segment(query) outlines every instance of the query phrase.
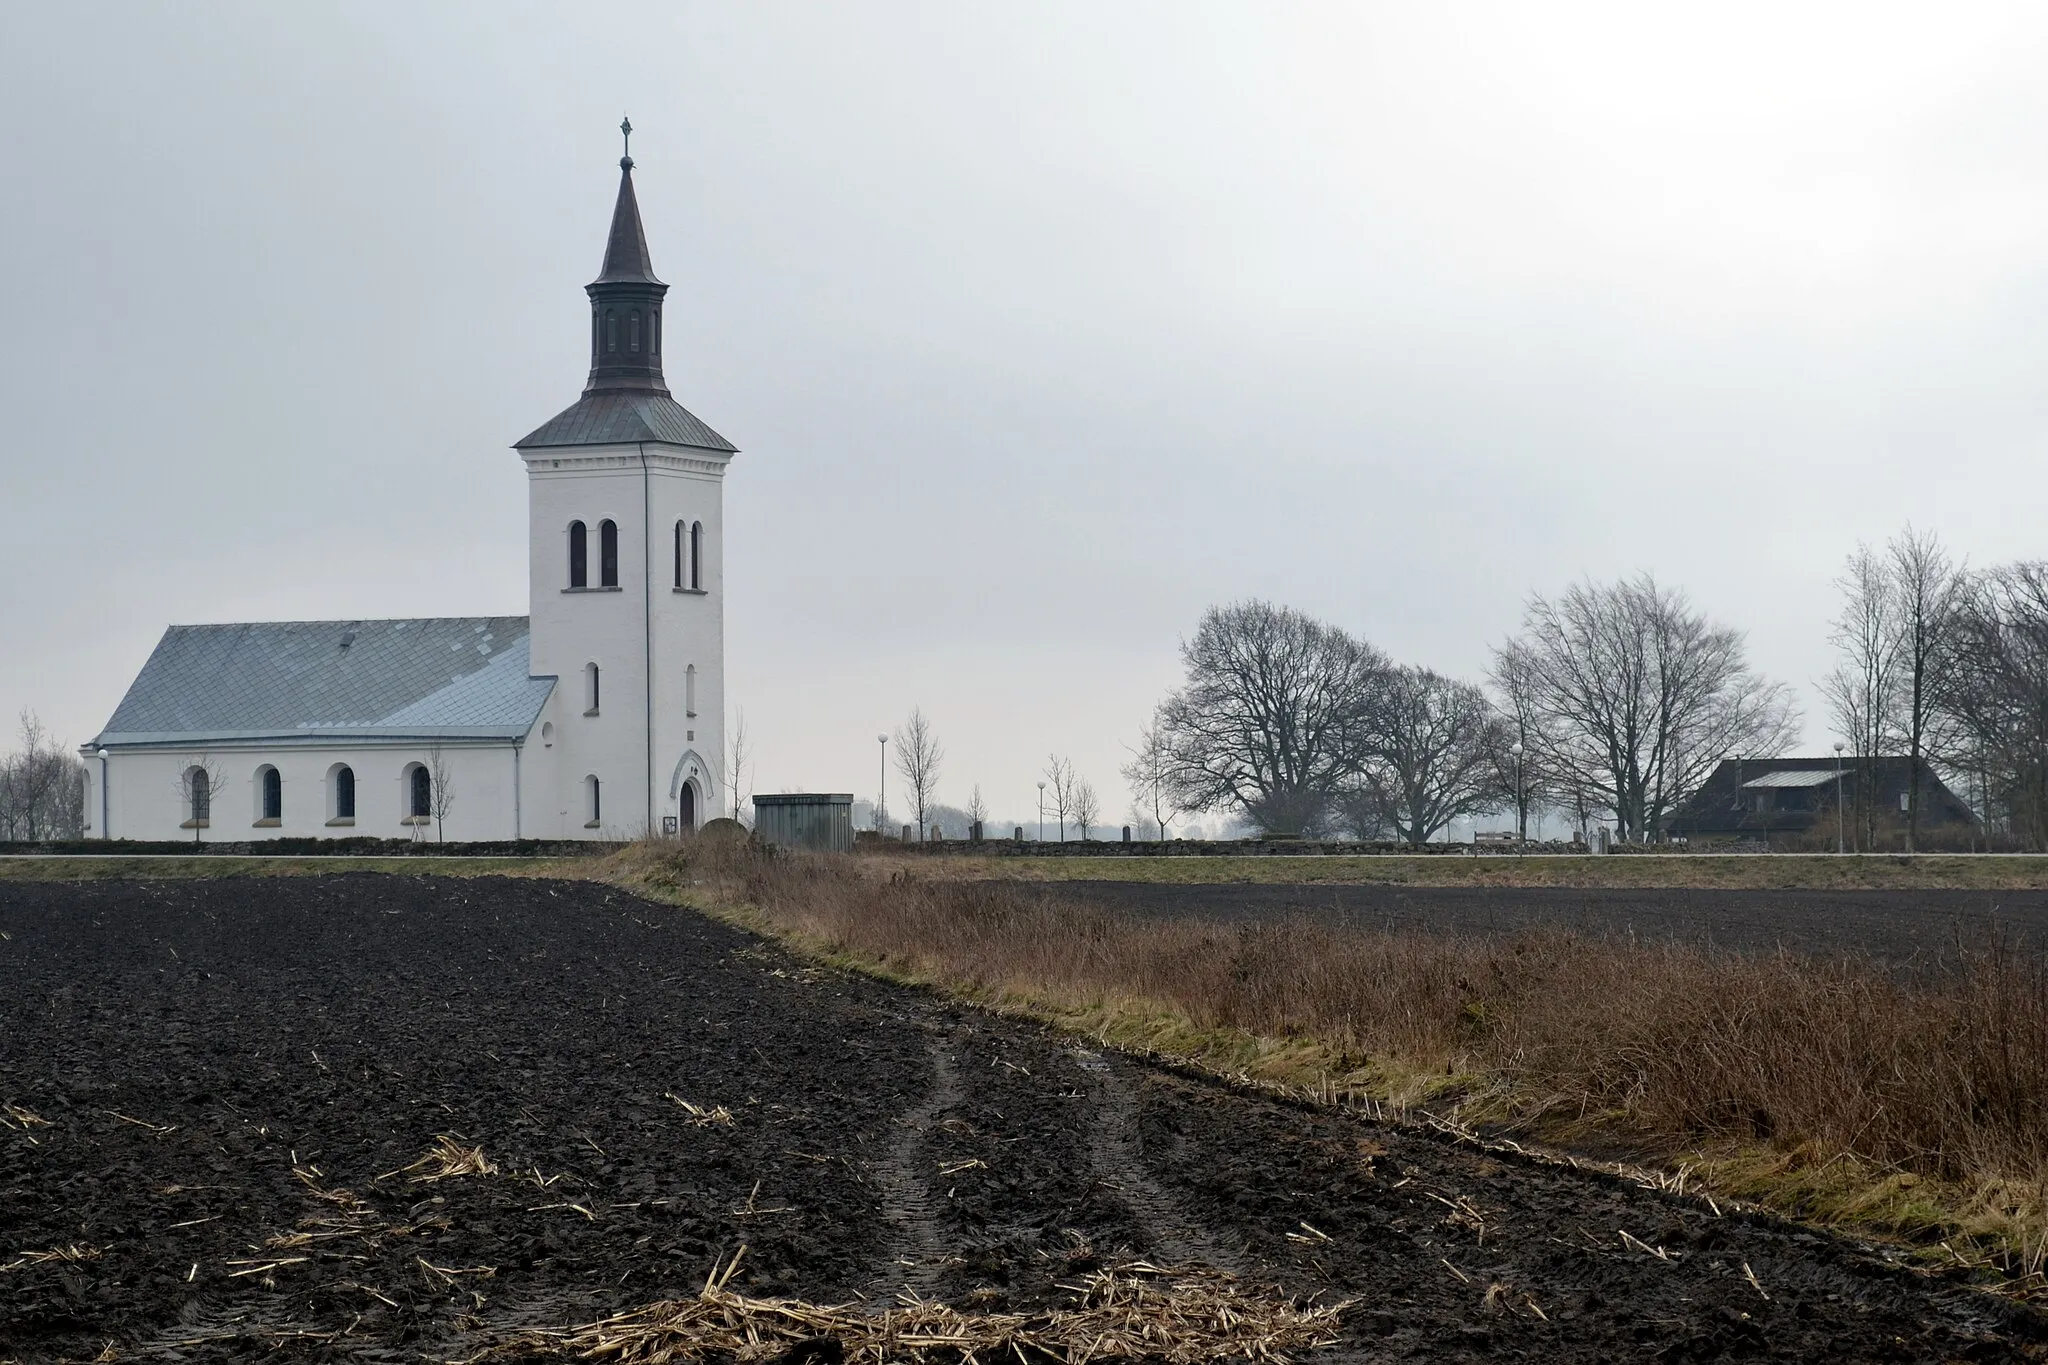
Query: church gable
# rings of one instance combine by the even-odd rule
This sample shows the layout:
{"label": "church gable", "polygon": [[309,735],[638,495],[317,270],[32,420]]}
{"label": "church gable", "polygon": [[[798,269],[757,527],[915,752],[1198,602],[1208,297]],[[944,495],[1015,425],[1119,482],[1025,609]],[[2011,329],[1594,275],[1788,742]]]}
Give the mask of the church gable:
{"label": "church gable", "polygon": [[170,627],[95,744],[371,737],[515,738],[528,733],[552,689],[553,679],[528,677],[528,620],[525,616],[365,621],[252,623]]}

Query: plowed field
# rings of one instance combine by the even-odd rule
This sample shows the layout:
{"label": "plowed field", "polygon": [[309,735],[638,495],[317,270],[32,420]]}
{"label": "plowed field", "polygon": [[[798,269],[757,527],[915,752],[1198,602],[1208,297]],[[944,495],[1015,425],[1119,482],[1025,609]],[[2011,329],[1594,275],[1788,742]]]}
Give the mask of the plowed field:
{"label": "plowed field", "polygon": [[747,1246],[733,1289],[882,1308],[906,1291],[982,1313],[1032,1312],[1068,1301],[1076,1274],[1127,1259],[1219,1268],[1283,1298],[1347,1304],[1329,1360],[2038,1360],[2041,1322],[1963,1286],[1910,1273],[1859,1246],[1604,1177],[1244,1094],[858,977],[817,969],[718,923],[587,884],[362,876],[0,887],[0,1360],[462,1360],[531,1328],[567,1326],[700,1289],[713,1265]]}

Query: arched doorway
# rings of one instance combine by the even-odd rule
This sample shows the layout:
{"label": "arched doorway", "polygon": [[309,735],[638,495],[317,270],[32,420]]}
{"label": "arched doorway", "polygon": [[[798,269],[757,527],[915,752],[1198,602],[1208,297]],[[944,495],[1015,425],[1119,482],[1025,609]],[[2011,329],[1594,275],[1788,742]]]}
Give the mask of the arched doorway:
{"label": "arched doorway", "polygon": [[683,831],[693,830],[697,823],[695,787],[692,783],[686,782],[682,784],[679,796],[679,824]]}

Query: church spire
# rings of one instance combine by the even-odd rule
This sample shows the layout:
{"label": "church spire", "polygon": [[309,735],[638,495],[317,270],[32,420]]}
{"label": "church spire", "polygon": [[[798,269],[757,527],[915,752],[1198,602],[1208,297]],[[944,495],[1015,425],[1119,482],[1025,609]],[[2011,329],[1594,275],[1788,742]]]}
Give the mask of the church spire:
{"label": "church spire", "polygon": [[600,277],[585,288],[592,302],[592,366],[585,392],[632,391],[668,394],[661,366],[662,334],[662,300],[668,287],[654,276],[632,177],[634,163],[629,153],[631,125],[629,119],[620,124],[628,151],[620,158],[621,178]]}

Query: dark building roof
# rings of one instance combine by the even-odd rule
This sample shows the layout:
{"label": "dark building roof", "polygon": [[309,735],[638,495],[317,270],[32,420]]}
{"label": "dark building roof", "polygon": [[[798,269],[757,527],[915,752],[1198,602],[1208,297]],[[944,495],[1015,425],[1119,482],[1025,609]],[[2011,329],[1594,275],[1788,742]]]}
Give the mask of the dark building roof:
{"label": "dark building roof", "polygon": [[517,443],[515,448],[632,443],[650,441],[729,452],[737,448],[667,395],[608,392],[587,395]]}
{"label": "dark building roof", "polygon": [[[1832,756],[1723,760],[1697,793],[1666,819],[1666,829],[1676,835],[1759,837],[1806,832],[1836,809],[1837,760]],[[1863,760],[1845,757],[1840,766],[1841,798],[1852,807],[1873,800],[1879,808],[1900,815],[1899,799],[1907,790],[1915,767],[1906,756],[1881,756]],[[1925,759],[1919,762],[1922,829],[1976,823],[1970,807],[1945,786]],[[1859,795],[1859,786],[1868,783],[1869,793]]]}
{"label": "dark building roof", "polygon": [[244,741],[322,743],[350,739],[516,739],[529,732],[555,682],[529,676],[529,622],[526,616],[172,626],[164,635],[101,734],[87,747]]}
{"label": "dark building roof", "polygon": [[662,366],[665,285],[654,274],[632,176],[634,162],[629,155],[620,159],[621,175],[600,276],[585,288],[591,302],[590,346],[591,368],[581,399],[514,444],[516,449],[658,442],[734,454],[736,447],[670,397]]}

